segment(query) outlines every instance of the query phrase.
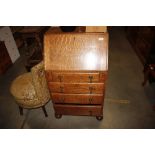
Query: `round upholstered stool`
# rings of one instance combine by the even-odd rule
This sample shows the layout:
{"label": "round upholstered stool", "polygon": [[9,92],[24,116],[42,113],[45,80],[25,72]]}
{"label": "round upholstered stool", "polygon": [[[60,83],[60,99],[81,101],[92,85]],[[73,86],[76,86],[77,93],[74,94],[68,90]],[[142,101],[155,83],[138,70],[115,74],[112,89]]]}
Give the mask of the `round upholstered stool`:
{"label": "round upholstered stool", "polygon": [[45,108],[45,104],[49,101],[50,97],[49,92],[46,81],[43,66],[43,62],[40,63],[32,68],[30,73],[25,73],[17,77],[12,83],[10,89],[10,91],[15,100],[19,107],[20,113],[22,116],[23,114],[23,108],[30,109],[42,107],[42,109],[46,117],[48,116]]}

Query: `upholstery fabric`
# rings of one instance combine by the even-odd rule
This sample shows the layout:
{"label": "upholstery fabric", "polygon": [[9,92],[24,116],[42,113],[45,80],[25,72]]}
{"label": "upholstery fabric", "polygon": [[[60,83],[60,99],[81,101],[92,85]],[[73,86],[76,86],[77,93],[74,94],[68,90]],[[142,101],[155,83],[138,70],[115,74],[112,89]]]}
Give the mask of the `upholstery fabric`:
{"label": "upholstery fabric", "polygon": [[50,97],[49,91],[48,89],[46,80],[44,70],[44,65],[42,61],[41,63],[40,63],[32,68],[30,73],[25,73],[19,76],[12,82],[10,90],[11,93],[15,99],[18,105],[19,104],[21,107],[26,108],[35,108],[40,107],[44,105],[49,101]]}
{"label": "upholstery fabric", "polygon": [[43,61],[31,69],[32,79],[33,84],[35,89],[35,91],[39,100],[43,102],[47,102],[48,99],[49,101],[50,97],[49,91],[48,89],[47,82],[45,76],[44,66]]}
{"label": "upholstery fabric", "polygon": [[11,89],[10,89],[13,96],[16,97],[16,98],[21,100],[22,99],[26,100],[26,99],[30,100],[29,99],[33,100],[32,99],[36,98],[36,94],[32,81],[32,77],[31,73],[24,73],[24,74],[19,76],[12,82]]}

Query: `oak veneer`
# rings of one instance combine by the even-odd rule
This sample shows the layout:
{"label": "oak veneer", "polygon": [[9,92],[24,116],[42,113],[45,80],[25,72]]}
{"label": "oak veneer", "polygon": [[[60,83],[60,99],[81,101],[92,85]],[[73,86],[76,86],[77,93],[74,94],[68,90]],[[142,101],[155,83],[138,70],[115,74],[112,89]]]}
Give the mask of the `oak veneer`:
{"label": "oak veneer", "polygon": [[86,32],[107,32],[107,26],[86,26]]}
{"label": "oak veneer", "polygon": [[85,72],[56,72],[46,71],[46,74],[47,78],[54,82],[65,82],[69,83],[78,82],[82,83],[85,82],[83,83],[87,82],[85,83],[91,82],[89,83],[96,82],[104,82],[102,81],[106,80],[106,72],[90,72],[92,73],[88,72],[89,73]]}
{"label": "oak veneer", "polygon": [[72,94],[70,93],[75,94],[102,94],[104,91],[104,83],[69,83],[53,82],[49,82],[49,87],[51,92],[54,93],[63,93]]}
{"label": "oak veneer", "polygon": [[80,104],[91,104],[89,105],[100,104],[100,106],[103,102],[104,96],[103,94],[69,94],[55,93],[51,93],[52,101],[55,103],[62,103],[67,104],[65,103]]}
{"label": "oak veneer", "polygon": [[49,30],[44,37],[44,51],[45,67],[46,77],[48,82],[48,86],[50,91],[56,118],[61,118],[62,115],[81,115],[96,116],[99,121],[103,118],[103,110],[105,90],[105,83],[107,78],[108,64],[108,33],[88,33],[84,32],[76,33],[78,32],[66,33],[62,33],[56,30],[52,34],[52,30]]}
{"label": "oak veneer", "polygon": [[45,68],[46,70],[59,71],[104,71],[108,69],[108,58],[107,60],[108,52],[108,44],[107,46],[108,38],[108,34],[106,33],[65,33],[67,34],[50,33],[49,35],[47,32],[44,38],[44,48],[45,54],[44,52],[45,64]]}
{"label": "oak veneer", "polygon": [[96,116],[103,116],[103,107],[101,106],[96,106],[88,105],[90,106],[86,105],[88,106],[74,105],[65,105],[65,106],[61,104],[55,105],[54,103],[54,106],[56,117],[58,116],[62,117],[60,116],[63,112],[64,115],[78,115],[85,116],[83,115]]}

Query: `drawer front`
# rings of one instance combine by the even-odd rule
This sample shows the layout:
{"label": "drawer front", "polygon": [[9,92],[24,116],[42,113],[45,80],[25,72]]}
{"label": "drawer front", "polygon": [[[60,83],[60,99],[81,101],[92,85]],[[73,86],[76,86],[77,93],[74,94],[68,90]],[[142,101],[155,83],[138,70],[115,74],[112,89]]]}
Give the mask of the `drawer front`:
{"label": "drawer front", "polygon": [[48,81],[55,82],[59,82],[74,83],[83,83],[81,82],[86,83],[101,82],[103,82],[104,81],[106,77],[105,73],[98,73],[100,72],[94,73],[80,73],[74,72],[68,73],[54,72],[46,71],[46,76],[48,80]]}
{"label": "drawer front", "polygon": [[102,95],[98,94],[100,95],[93,95],[89,94],[91,95],[83,94],[63,94],[57,93],[53,93],[51,94],[52,100],[52,102],[57,103],[65,103],[63,104],[67,103],[80,104],[88,104],[92,105],[97,104],[103,104],[104,96],[105,95],[100,94]]}
{"label": "drawer front", "polygon": [[101,106],[86,106],[74,105],[76,106],[72,105],[60,105],[54,104],[55,113],[57,114],[70,115],[81,115],[96,116],[102,116],[103,114],[103,107]]}
{"label": "drawer front", "polygon": [[79,83],[81,84],[73,83],[75,84],[69,83],[63,83],[49,82],[49,88],[52,93],[59,93],[74,94],[103,94],[104,92],[104,83],[90,83],[92,84],[86,83]]}

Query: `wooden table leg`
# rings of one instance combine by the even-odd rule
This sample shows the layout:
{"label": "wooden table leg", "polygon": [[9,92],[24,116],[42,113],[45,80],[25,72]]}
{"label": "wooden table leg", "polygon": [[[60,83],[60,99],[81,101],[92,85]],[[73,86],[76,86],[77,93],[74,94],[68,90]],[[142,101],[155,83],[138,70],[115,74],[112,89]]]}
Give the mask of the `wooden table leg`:
{"label": "wooden table leg", "polygon": [[23,108],[19,106],[19,109],[20,115],[23,115]]}
{"label": "wooden table leg", "polygon": [[45,115],[45,117],[48,117],[47,110],[46,112],[45,106],[42,106],[42,109]]}

